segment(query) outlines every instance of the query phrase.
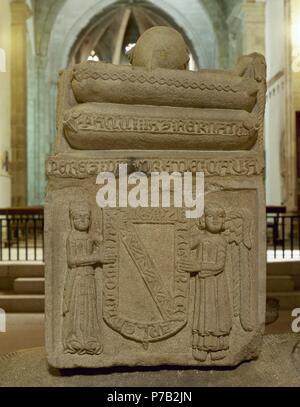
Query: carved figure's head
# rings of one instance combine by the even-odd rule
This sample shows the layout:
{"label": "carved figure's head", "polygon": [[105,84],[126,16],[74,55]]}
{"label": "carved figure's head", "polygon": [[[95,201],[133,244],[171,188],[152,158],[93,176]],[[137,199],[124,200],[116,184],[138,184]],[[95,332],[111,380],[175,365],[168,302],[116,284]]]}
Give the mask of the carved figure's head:
{"label": "carved figure's head", "polygon": [[219,233],[224,230],[225,217],[226,215],[225,211],[222,207],[217,204],[213,203],[208,203],[210,204],[207,204],[204,210],[205,224],[206,229],[210,232],[213,233]]}
{"label": "carved figure's head", "polygon": [[75,230],[82,232],[86,232],[89,230],[91,222],[91,212],[90,207],[87,201],[75,201],[70,203],[70,215],[71,223],[73,226]]}
{"label": "carved figure's head", "polygon": [[145,31],[138,40],[136,46],[131,50],[130,60],[133,66],[145,67],[147,69],[152,70],[158,68],[181,70],[186,69],[189,61],[189,55],[187,47],[181,34],[173,28],[165,26],[155,26]]}

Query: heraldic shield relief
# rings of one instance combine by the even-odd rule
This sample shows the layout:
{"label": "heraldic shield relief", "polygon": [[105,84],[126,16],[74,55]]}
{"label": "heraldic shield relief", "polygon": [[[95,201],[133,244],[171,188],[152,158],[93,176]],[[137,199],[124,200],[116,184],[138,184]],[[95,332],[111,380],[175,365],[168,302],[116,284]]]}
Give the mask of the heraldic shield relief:
{"label": "heraldic shield relief", "polygon": [[[52,302],[52,312],[61,317],[61,324],[52,337],[52,346],[61,349],[62,356],[54,364],[72,366],[84,363],[87,367],[131,364],[150,364],[153,357],[159,360],[159,364],[184,364],[192,366],[203,366],[233,364],[250,351],[255,354],[261,331],[258,314],[257,286],[259,282],[257,272],[257,231],[259,224],[254,220],[253,210],[257,197],[256,190],[221,191],[210,193],[204,208],[204,214],[198,219],[187,219],[185,208],[98,208],[86,189],[71,188],[68,193],[74,198],[63,202],[64,189],[55,191],[54,205],[51,210],[55,229],[60,231],[60,238],[53,242],[57,247],[57,255],[52,257],[53,265],[60,267],[61,273],[55,276],[56,295],[63,300]],[[237,349],[237,360],[233,357],[232,349]],[[68,216],[68,223],[61,222]],[[225,204],[220,204],[221,197]]]}
{"label": "heraldic shield relief", "polygon": [[[103,276],[103,318],[108,326],[126,338],[141,343],[147,348],[149,342],[155,342],[166,339],[182,330],[188,322],[189,277],[187,273],[180,268],[180,259],[188,258],[190,249],[189,242],[189,223],[184,214],[184,210],[174,209],[152,209],[141,208],[133,210],[115,210],[103,209],[105,250],[109,256],[116,256],[116,263],[104,265]],[[129,279],[130,284],[121,284]]]}

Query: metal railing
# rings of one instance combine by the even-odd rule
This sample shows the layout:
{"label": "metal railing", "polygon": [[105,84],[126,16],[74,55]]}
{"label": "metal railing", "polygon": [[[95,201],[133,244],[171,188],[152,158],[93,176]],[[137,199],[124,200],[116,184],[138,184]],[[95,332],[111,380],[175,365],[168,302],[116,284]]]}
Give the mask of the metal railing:
{"label": "metal railing", "polygon": [[0,209],[0,261],[43,261],[44,257],[44,210],[41,206],[34,208],[18,208]]}
{"label": "metal railing", "polygon": [[[0,209],[0,261],[44,261],[44,211],[43,207],[35,207],[37,208],[12,209]],[[268,258],[299,259],[300,261],[300,214],[288,214],[283,210],[278,210],[274,213],[267,213],[267,240]]]}
{"label": "metal railing", "polygon": [[276,213],[278,214],[267,214],[267,242],[268,254],[275,259],[279,258],[288,259],[300,259],[300,214]]}

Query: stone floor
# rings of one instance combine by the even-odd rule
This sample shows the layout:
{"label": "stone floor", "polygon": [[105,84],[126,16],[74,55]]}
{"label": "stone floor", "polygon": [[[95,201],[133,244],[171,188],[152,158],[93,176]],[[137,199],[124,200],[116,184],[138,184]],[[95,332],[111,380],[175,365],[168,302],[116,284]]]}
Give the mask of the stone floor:
{"label": "stone floor", "polygon": [[[34,314],[7,314],[6,333],[0,333],[0,355],[3,355],[20,350],[36,347],[40,347],[44,346],[44,314],[32,313]],[[290,311],[281,311],[278,320],[266,327],[266,334],[270,334],[291,333],[291,324],[292,320]]]}
{"label": "stone floor", "polygon": [[0,355],[4,355],[18,350],[44,346],[44,314],[32,313],[34,314],[27,314],[6,314],[6,333],[0,332]]}
{"label": "stone floor", "polygon": [[228,368],[202,369],[162,366],[155,368],[146,368],[82,369],[60,370],[51,368],[46,364],[45,349],[41,347],[15,352],[5,356],[0,356],[0,387],[109,387],[113,388],[126,387],[146,387],[150,388],[161,387],[240,387],[282,387],[300,387],[300,334],[288,334],[264,335],[262,350],[258,360],[243,363],[234,368]]}
{"label": "stone floor", "polygon": [[291,333],[291,327],[293,319],[291,315],[291,311],[280,311],[279,313],[279,317],[274,323],[267,325],[265,333],[268,334],[276,334],[287,333]]}
{"label": "stone floor", "polygon": [[[223,369],[210,370],[180,369],[166,367],[149,369],[143,368],[137,370],[129,369],[102,370],[65,372],[49,368],[46,363],[44,345],[44,314],[7,314],[6,333],[0,333],[0,387],[7,386],[77,386],[105,386],[109,387],[130,386],[160,387],[165,386],[262,386],[300,386],[300,334],[291,334],[291,323],[292,319],[289,311],[281,311],[278,320],[267,327],[264,341],[263,356],[257,361],[243,364],[235,369],[230,369],[225,373]],[[292,353],[298,343],[297,353]]]}

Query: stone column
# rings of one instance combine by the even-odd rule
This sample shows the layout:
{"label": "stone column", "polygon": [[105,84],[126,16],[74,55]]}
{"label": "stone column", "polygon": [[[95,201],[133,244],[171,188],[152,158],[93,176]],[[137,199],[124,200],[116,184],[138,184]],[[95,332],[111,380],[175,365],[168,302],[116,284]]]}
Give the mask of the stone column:
{"label": "stone column", "polygon": [[47,65],[47,57],[40,55],[34,55],[33,52],[28,60],[28,79],[30,82],[28,89],[28,130],[30,131],[27,143],[28,152],[27,156],[32,158],[28,164],[28,205],[38,205],[44,203],[45,189],[45,178],[44,174],[45,162],[45,158],[48,153],[48,146],[50,138],[50,132],[48,124],[50,115],[48,107],[48,102],[50,90],[49,82],[46,77]]}
{"label": "stone column", "polygon": [[243,54],[243,48],[244,40],[243,42],[244,28],[244,21],[243,8],[243,4],[238,3],[233,9],[227,19],[228,33],[229,39],[228,58],[229,66],[231,67],[235,66],[236,62]]}
{"label": "stone column", "polygon": [[11,60],[11,129],[12,163],[11,167],[12,177],[12,207],[26,206],[27,204],[27,108],[27,54],[26,45],[27,41],[26,36],[26,20],[30,17],[31,13],[29,8],[24,0],[13,0],[11,3],[11,37],[12,41]]}
{"label": "stone column", "polygon": [[285,126],[286,130],[284,134],[285,156],[285,166],[284,170],[286,175],[285,179],[286,197],[286,202],[285,202],[288,211],[297,211],[298,202],[297,204],[298,197],[297,184],[297,149],[296,134],[295,111],[297,110],[295,89],[298,89],[295,85],[295,74],[292,70],[292,50],[291,27],[292,17],[291,0],[285,0],[285,13],[286,37],[286,53],[285,57],[286,73],[286,121]]}
{"label": "stone column", "polygon": [[265,2],[255,2],[255,0],[249,0],[244,3],[238,3],[232,10],[230,14],[227,18],[227,24],[229,32],[229,66],[234,66],[241,55],[257,52],[265,54]]}
{"label": "stone column", "polygon": [[265,55],[265,3],[261,1],[257,2],[252,0],[248,0],[246,3],[242,4],[242,9],[244,16],[244,36],[243,53],[248,54],[254,52],[258,52]]}

